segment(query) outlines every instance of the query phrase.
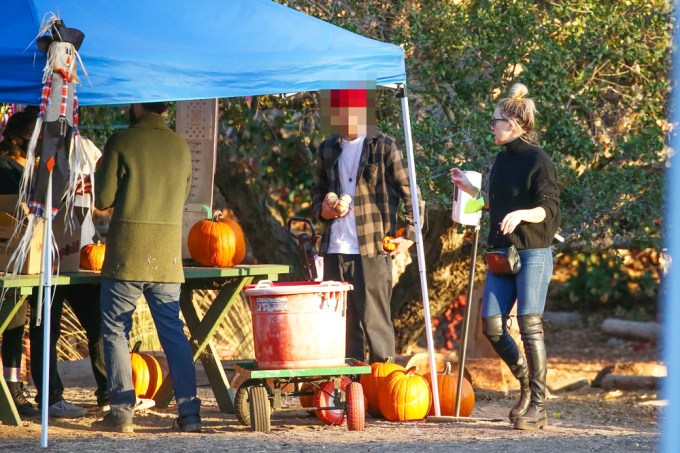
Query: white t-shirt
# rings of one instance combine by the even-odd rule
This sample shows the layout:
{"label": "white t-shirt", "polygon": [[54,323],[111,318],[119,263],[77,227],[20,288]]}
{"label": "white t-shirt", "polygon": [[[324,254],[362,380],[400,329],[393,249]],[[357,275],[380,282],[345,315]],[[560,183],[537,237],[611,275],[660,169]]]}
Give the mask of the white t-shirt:
{"label": "white t-shirt", "polygon": [[334,220],[331,226],[330,240],[328,249],[328,253],[349,254],[360,254],[356,223],[356,216],[354,210],[354,197],[358,168],[365,137],[361,136],[351,141],[342,140],[342,151],[339,157],[338,163],[340,184],[342,188],[342,193],[338,194],[339,196],[345,193],[353,197],[348,213],[344,216]]}

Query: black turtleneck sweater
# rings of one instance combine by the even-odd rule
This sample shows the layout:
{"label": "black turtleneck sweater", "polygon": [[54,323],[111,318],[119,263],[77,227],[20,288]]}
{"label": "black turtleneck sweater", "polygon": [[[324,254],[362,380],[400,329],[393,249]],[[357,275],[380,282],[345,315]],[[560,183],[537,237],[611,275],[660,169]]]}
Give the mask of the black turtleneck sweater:
{"label": "black turtleneck sweater", "polygon": [[[548,155],[538,146],[528,144],[520,139],[516,139],[504,145],[504,149],[497,155],[489,179],[489,197],[490,225],[488,244],[495,247],[507,247],[513,243],[518,249],[543,248],[550,246],[560,223],[559,194],[555,169]],[[524,209],[531,209],[542,206],[546,212],[546,218],[540,223],[521,222],[513,233],[504,237],[500,231],[500,223],[509,212]]]}

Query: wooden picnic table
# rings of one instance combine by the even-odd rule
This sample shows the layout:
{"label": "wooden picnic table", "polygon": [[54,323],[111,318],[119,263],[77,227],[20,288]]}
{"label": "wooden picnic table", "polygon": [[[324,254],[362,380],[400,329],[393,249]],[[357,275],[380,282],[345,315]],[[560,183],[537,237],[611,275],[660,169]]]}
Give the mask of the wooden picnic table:
{"label": "wooden picnic table", "polygon": [[[262,264],[258,265],[240,265],[228,268],[184,267],[185,282],[182,286],[180,297],[180,307],[190,334],[190,342],[193,352],[194,363],[200,359],[221,411],[233,413],[234,407],[234,394],[231,388],[212,341],[215,333],[243,288],[256,280],[264,279],[276,281],[280,275],[290,273],[292,269],[289,265]],[[27,298],[40,283],[38,275],[19,275],[14,278],[2,275],[0,279],[0,290],[8,289],[6,298],[0,305],[0,336],[4,332],[13,317]],[[0,373],[0,420],[5,424],[18,426],[21,420],[12,399],[2,373]],[[64,273],[52,278],[53,285],[98,284],[101,277],[98,272],[88,271],[82,271],[75,273]],[[205,314],[200,317],[193,302],[193,294],[194,290],[213,290],[217,292],[217,296]],[[166,379],[155,397],[156,404],[161,407],[168,406],[173,395],[170,379]]]}

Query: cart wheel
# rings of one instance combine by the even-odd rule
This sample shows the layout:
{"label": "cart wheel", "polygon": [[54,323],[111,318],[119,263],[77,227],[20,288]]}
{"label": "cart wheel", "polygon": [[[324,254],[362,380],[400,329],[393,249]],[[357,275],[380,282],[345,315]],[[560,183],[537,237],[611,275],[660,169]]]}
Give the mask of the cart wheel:
{"label": "cart wheel", "polygon": [[363,431],[365,426],[365,414],[363,388],[359,382],[352,382],[347,386],[346,393],[347,404],[346,409],[347,422],[348,430],[355,431]]}
{"label": "cart wheel", "polygon": [[316,414],[319,419],[325,423],[331,425],[340,425],[344,423],[345,419],[344,395],[347,387],[352,381],[347,376],[342,376],[340,387],[338,394],[336,395],[333,381],[331,379],[321,386],[315,397],[315,403],[316,407],[332,407],[335,409],[322,409],[316,410]]}
{"label": "cart wheel", "polygon": [[[251,425],[249,398],[249,388],[255,386],[262,385],[262,381],[257,379],[249,379],[240,385],[236,392],[234,404],[234,411],[237,419],[242,425],[247,426]],[[264,383],[268,396],[273,396],[271,389],[267,384]]]}
{"label": "cart wheel", "polygon": [[255,385],[257,386],[252,386],[248,389],[249,397],[250,421],[251,430],[257,432],[269,432],[271,429],[271,408],[268,396],[267,391],[264,385]]}

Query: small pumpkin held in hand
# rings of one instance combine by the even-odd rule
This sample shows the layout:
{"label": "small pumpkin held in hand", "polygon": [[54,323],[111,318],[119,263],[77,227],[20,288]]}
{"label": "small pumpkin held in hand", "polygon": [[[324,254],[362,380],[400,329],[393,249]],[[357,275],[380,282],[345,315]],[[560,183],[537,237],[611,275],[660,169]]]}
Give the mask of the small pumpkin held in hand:
{"label": "small pumpkin held in hand", "polygon": [[397,244],[392,242],[393,239],[401,237],[405,235],[406,230],[403,226],[396,231],[395,236],[386,235],[382,240],[382,246],[384,251],[389,252],[395,251],[397,248]]}
{"label": "small pumpkin held in hand", "polygon": [[94,270],[96,271],[101,270],[104,262],[106,247],[107,246],[99,241],[96,243],[88,244],[81,248],[80,253],[80,267],[84,269]]}
{"label": "small pumpkin held in hand", "polygon": [[204,266],[231,267],[240,263],[245,256],[246,248],[244,234],[238,223],[223,216],[220,211],[216,211],[212,219],[207,219],[197,222],[191,229],[188,236],[188,249],[193,260]]}

